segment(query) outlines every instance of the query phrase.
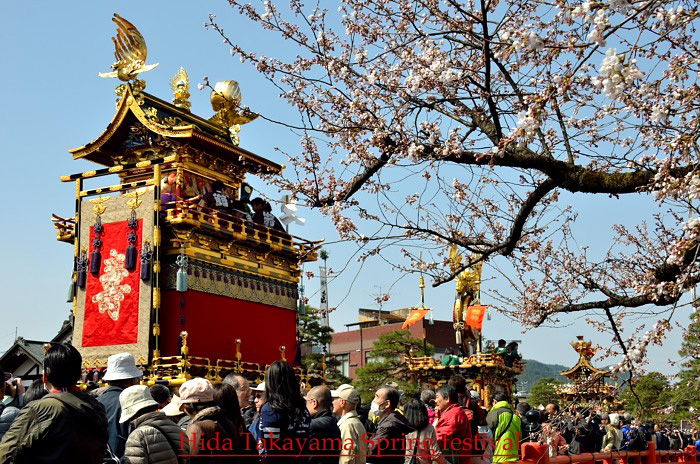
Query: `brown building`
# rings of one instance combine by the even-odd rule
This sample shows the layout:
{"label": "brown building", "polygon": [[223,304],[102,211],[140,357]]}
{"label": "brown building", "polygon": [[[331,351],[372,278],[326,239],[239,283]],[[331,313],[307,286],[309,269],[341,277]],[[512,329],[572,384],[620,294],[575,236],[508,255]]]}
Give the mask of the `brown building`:
{"label": "brown building", "polygon": [[[407,316],[412,308],[389,311],[383,311],[360,308],[359,313],[359,322],[346,325],[347,331],[333,333],[330,354],[340,361],[339,371],[343,374],[355,380],[355,370],[365,365],[371,360],[374,343],[382,335],[393,331],[400,330]],[[426,341],[435,347],[436,355],[442,355],[447,348],[458,349],[455,340],[455,334],[452,322],[448,321],[434,321],[431,325],[428,319],[424,320],[407,328],[413,338],[423,338],[423,331],[425,327]]]}

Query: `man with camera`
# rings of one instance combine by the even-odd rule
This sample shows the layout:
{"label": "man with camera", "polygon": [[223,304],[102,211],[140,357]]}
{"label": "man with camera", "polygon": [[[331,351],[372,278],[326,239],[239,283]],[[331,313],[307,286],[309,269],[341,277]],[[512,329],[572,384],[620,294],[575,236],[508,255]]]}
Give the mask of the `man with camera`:
{"label": "man with camera", "polygon": [[21,396],[24,392],[24,387],[21,382],[21,379],[15,378],[11,380],[6,380],[5,372],[0,369],[0,397],[3,401],[0,401],[0,441],[2,439],[20,410],[13,405],[21,406],[20,401]]}

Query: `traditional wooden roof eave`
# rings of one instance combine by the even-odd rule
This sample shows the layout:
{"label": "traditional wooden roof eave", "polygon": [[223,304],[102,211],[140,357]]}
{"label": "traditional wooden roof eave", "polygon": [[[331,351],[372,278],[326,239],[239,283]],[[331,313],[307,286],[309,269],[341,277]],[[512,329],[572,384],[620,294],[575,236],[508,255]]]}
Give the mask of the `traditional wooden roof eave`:
{"label": "traditional wooden roof eave", "polygon": [[560,372],[560,376],[561,375],[568,378],[569,376],[573,374],[578,370],[585,367],[591,370],[593,374],[602,375],[607,375],[609,372],[602,370],[598,369],[592,366],[586,358],[581,354],[580,357],[576,365],[569,370]]}
{"label": "traditional wooden roof eave", "polygon": [[39,359],[25,347],[23,343],[44,344],[48,342],[35,341],[33,340],[21,340],[17,339],[13,345],[0,357],[0,364],[4,363],[11,355],[12,357],[14,351],[19,351],[38,364],[41,365],[43,364],[43,359]]}
{"label": "traditional wooden roof eave", "polygon": [[130,86],[126,85],[126,90],[117,106],[117,111],[105,131],[94,140],[86,145],[69,151],[73,155],[73,159],[87,159],[107,166],[111,165],[98,156],[94,156],[109,142],[124,122],[130,112],[149,130],[164,137],[175,138],[189,138],[203,143],[214,148],[237,163],[246,162],[256,167],[260,173],[273,174],[279,174],[283,171],[281,165],[268,160],[247,150],[235,146],[207,133],[197,126],[201,125],[212,131],[222,132],[222,129],[199,117],[185,112],[178,108],[149,94],[143,93],[144,102],[153,103],[157,106],[165,107],[170,112],[193,121],[192,124],[171,127],[160,124],[146,114],[135,98]]}

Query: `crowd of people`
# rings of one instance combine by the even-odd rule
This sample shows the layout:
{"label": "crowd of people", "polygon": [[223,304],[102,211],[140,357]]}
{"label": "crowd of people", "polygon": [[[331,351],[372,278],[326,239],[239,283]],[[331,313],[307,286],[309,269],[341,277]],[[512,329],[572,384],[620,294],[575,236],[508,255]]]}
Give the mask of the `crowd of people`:
{"label": "crowd of people", "polygon": [[521,418],[523,425],[522,442],[534,441],[549,444],[549,456],[611,451],[640,451],[648,449],[649,443],[653,442],[656,450],[683,450],[690,446],[695,446],[700,453],[700,434],[684,431],[667,423],[644,422],[621,410],[607,413],[586,408],[574,408],[562,412],[556,403],[549,403],[543,411],[532,408],[524,401],[518,405],[516,411]]}
{"label": "crowd of people", "polygon": [[54,344],[49,347],[44,360],[43,382],[34,382],[25,393],[19,382],[2,385],[17,401],[15,406],[0,405],[0,464],[85,463],[126,463],[179,464],[193,462],[287,464],[485,464],[520,460],[520,445],[528,440],[549,445],[550,456],[606,450],[640,449],[652,440],[658,449],[682,449],[692,443],[690,436],[657,424],[639,424],[626,414],[597,414],[587,409],[561,413],[556,404],[550,404],[541,412],[521,402],[514,409],[505,393],[495,393],[490,410],[483,409],[479,393],[469,390],[465,379],[457,374],[436,390],[427,387],[417,398],[404,397],[394,385],[379,386],[371,402],[363,405],[358,390],[346,383],[333,390],[321,384],[306,391],[289,364],[279,360],[268,367],[264,381],[252,389],[246,377],[232,373],[215,386],[205,378],[194,378],[183,383],[174,394],[166,384],[146,385],[131,353],[111,355],[103,380],[106,385],[86,393],[78,387],[83,360],[71,344]]}

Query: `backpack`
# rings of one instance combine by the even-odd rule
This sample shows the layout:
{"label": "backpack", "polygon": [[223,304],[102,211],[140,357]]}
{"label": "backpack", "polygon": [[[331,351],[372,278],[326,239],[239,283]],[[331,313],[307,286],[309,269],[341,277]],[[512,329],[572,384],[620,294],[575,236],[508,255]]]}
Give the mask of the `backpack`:
{"label": "backpack", "polygon": [[638,451],[646,450],[648,448],[648,444],[645,438],[643,433],[636,427],[634,427],[629,429],[628,436],[628,441],[627,445],[629,450]]}

